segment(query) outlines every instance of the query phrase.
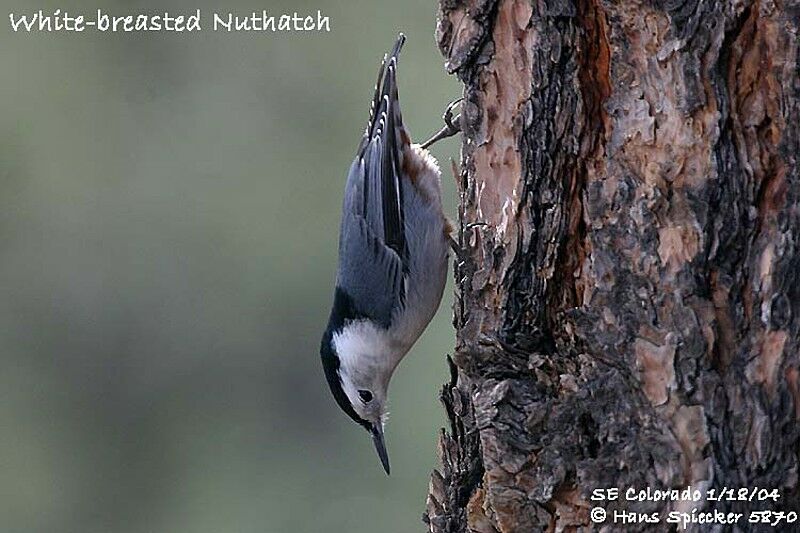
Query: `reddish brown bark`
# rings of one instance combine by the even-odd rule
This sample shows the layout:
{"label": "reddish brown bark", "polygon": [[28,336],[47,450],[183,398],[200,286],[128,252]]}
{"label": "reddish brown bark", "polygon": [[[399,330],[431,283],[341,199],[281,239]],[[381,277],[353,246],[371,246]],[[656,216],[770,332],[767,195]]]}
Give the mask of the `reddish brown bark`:
{"label": "reddish brown bark", "polygon": [[[763,487],[780,489],[780,502],[699,502],[698,508],[745,512],[754,509],[799,510],[800,442],[800,210],[798,36],[800,1],[441,0],[437,38],[448,69],[465,83],[464,136],[461,178],[460,237],[466,259],[457,267],[456,342],[452,380],[442,392],[451,427],[441,435],[442,469],[433,473],[425,520],[432,532],[507,532],[590,528],[591,490],[602,487]],[[687,504],[646,502],[606,507],[664,514]],[[629,529],[663,529],[663,524]]]}

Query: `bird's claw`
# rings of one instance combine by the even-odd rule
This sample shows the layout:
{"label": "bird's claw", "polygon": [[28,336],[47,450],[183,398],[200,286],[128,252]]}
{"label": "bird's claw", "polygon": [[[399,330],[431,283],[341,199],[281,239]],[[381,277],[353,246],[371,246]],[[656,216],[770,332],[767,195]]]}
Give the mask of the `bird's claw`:
{"label": "bird's claw", "polygon": [[453,116],[453,109],[463,100],[463,96],[449,103],[442,117],[445,124],[440,130],[429,139],[420,145],[424,149],[426,149],[436,142],[455,135],[461,131],[460,122],[461,114]]}
{"label": "bird's claw", "polygon": [[[460,124],[453,124],[453,109],[459,104],[463,101],[463,97],[459,97],[451,102],[447,107],[442,117],[445,124],[449,130],[453,131],[453,134],[460,132]],[[461,116],[459,113],[454,119],[460,120]]]}

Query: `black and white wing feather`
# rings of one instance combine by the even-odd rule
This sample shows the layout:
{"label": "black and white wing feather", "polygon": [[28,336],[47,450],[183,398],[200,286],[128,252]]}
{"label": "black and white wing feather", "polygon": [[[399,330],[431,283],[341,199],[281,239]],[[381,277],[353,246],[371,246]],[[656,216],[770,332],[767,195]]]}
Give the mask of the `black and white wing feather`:
{"label": "black and white wing feather", "polygon": [[403,149],[409,138],[403,127],[399,106],[396,77],[397,58],[405,39],[401,33],[392,51],[382,64],[371,109],[370,120],[349,173],[345,190],[340,237],[337,289],[343,291],[349,298],[354,311],[360,316],[368,316],[386,328],[390,324],[394,310],[403,305],[405,293],[404,274],[407,269],[407,249],[402,207],[403,182],[401,178]]}

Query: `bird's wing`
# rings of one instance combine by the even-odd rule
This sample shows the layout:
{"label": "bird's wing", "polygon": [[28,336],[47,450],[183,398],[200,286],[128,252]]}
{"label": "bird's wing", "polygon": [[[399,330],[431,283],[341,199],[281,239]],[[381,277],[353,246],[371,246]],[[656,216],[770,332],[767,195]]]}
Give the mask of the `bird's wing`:
{"label": "bird's wing", "polygon": [[403,273],[407,270],[407,249],[402,206],[402,148],[408,141],[408,136],[403,127],[398,98],[396,78],[397,57],[404,41],[401,33],[391,53],[384,61],[381,67],[371,110],[370,120],[349,173],[345,192],[340,239],[340,255],[337,285],[351,297],[356,310],[388,326],[394,309],[402,305],[404,297]]}

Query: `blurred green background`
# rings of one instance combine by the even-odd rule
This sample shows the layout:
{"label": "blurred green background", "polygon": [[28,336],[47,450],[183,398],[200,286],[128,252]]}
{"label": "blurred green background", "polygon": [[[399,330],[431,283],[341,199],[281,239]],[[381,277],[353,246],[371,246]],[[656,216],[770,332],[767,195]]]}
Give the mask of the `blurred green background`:
{"label": "blurred green background", "polygon": [[[391,478],[384,475],[368,435],[338,410],[325,383],[317,352],[329,310],[336,259],[338,220],[345,175],[365,123],[379,61],[400,29],[410,37],[400,64],[400,91],[406,123],[418,140],[440,128],[443,108],[460,93],[457,81],[445,75],[434,41],[436,1],[331,1],[193,2],[3,0],[0,40],[0,523],[0,532],[94,533],[123,532],[404,532],[424,530],[420,520],[443,414],[436,396],[447,375],[445,355],[452,346],[451,291],[448,287],[439,314],[396,373],[392,386],[387,441],[393,468]],[[12,33],[7,13],[58,9],[89,13],[100,7],[112,14],[203,9],[206,29],[194,34]],[[246,13],[253,10],[323,12],[331,19],[331,33],[214,33],[209,29],[212,11]],[[447,159],[457,156],[457,141],[450,139],[433,149],[443,166],[447,208],[455,213],[455,195]]]}

